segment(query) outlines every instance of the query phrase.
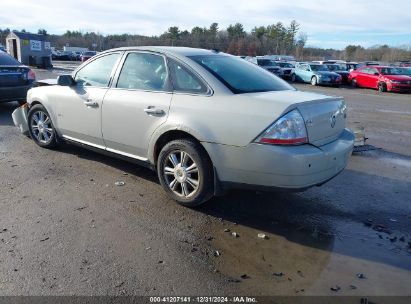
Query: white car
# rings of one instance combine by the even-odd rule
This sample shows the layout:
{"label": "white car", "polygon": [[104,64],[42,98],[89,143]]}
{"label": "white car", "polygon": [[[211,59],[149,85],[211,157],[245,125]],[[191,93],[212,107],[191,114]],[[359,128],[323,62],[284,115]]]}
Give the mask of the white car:
{"label": "white car", "polygon": [[[16,110],[13,115],[16,124],[23,130],[27,129],[35,142],[42,147],[51,148],[64,141],[77,144],[106,153],[114,154],[156,170],[160,181],[166,192],[180,204],[192,207],[200,204],[230,188],[287,189],[295,192],[325,183],[343,170],[352,152],[354,140],[353,133],[346,129],[346,106],[342,98],[298,91],[271,73],[237,57],[211,50],[174,47],[130,47],[110,50],[99,54],[86,62],[70,75],[59,76],[56,85],[33,88],[28,93],[28,106]],[[23,111],[29,107],[27,118]]]}

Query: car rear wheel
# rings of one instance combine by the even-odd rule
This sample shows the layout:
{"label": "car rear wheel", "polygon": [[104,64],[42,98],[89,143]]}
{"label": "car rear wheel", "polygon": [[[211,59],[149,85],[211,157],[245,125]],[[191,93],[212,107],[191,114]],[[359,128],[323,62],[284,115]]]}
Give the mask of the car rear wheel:
{"label": "car rear wheel", "polygon": [[211,162],[207,154],[202,146],[193,140],[189,139],[173,140],[165,145],[160,152],[157,163],[157,172],[161,184],[169,196],[180,204],[187,207],[195,207],[205,202],[211,198],[213,194],[213,174]]}
{"label": "car rear wheel", "polygon": [[45,108],[39,104],[32,107],[29,111],[28,116],[29,132],[31,137],[35,142],[38,145],[45,148],[54,148],[57,144],[57,135],[49,114]]}
{"label": "car rear wheel", "polygon": [[387,87],[385,83],[382,82],[378,84],[378,91],[381,92],[385,92],[387,91]]}
{"label": "car rear wheel", "polygon": [[315,76],[314,75],[311,79],[311,85],[316,86],[318,83],[317,77]]}

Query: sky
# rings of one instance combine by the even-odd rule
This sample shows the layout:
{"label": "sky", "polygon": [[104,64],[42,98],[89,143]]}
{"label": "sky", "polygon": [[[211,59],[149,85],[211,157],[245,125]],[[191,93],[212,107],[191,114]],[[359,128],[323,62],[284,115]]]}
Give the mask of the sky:
{"label": "sky", "polygon": [[307,46],[342,49],[350,43],[366,47],[383,44],[394,46],[411,45],[411,0],[401,0],[382,1],[378,0],[341,0],[337,1],[323,0],[250,0],[246,1],[236,0],[144,0],[117,0],[113,1],[97,0],[71,0],[67,1],[51,0],[1,0],[0,21],[0,28],[23,29],[35,33],[40,27],[52,34],[61,34],[68,30],[94,31],[104,34],[119,34],[124,33],[146,35],[160,35],[171,26],[177,26],[182,30],[190,30],[195,26],[207,27],[216,21],[221,29],[238,22],[242,23],[248,32],[256,26],[274,24],[281,21],[286,24],[295,19],[300,25],[301,30],[308,35]]}

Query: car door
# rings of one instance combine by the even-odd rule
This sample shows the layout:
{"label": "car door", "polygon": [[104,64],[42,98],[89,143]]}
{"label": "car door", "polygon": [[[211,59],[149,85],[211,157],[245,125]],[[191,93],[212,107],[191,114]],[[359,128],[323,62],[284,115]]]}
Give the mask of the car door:
{"label": "car door", "polygon": [[310,82],[311,80],[311,78],[313,74],[309,65],[303,65],[302,68],[302,78],[304,82]]}
{"label": "car door", "polygon": [[378,86],[379,79],[380,75],[379,71],[375,68],[370,68],[369,70],[369,74],[367,80],[367,87],[372,88],[377,88]]}
{"label": "car door", "polygon": [[297,76],[299,81],[303,81],[303,82],[305,81],[305,77],[306,69],[305,65],[301,64],[302,65],[298,65],[295,69],[295,73]]}
{"label": "car door", "polygon": [[122,61],[121,66],[115,77],[115,81],[110,88],[104,98],[102,110],[102,131],[104,142],[108,151],[113,152],[144,161],[147,160],[147,154],[149,139],[155,129],[160,125],[166,121],[169,110],[172,94],[169,79],[168,70],[165,57],[159,54],[149,52],[137,51],[132,51],[125,54]]}
{"label": "car door", "polygon": [[358,70],[357,69],[357,73],[356,77],[357,85],[361,87],[366,87],[367,85],[368,70],[370,69],[366,68],[362,68]]}
{"label": "car door", "polygon": [[65,138],[101,148],[104,148],[104,144],[101,131],[101,107],[103,99],[107,91],[115,69],[121,56],[120,52],[100,56],[91,61],[73,74],[75,81],[75,85],[71,86],[60,86],[56,88],[53,98],[56,102],[57,116],[57,126],[60,133]]}

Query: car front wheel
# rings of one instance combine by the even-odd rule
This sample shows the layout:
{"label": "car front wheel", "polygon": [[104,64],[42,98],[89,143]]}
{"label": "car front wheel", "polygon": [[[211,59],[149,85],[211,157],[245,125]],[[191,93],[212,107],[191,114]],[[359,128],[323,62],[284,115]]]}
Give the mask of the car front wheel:
{"label": "car front wheel", "polygon": [[45,148],[52,148],[57,145],[56,132],[52,122],[49,114],[45,108],[42,105],[38,104],[31,108],[28,114],[29,133],[31,137],[35,142],[38,145]]}
{"label": "car front wheel", "polygon": [[317,79],[316,75],[315,77],[314,75],[311,80],[311,85],[316,86],[318,82]]}
{"label": "car front wheel", "polygon": [[385,92],[387,91],[387,87],[385,83],[381,82],[383,83],[379,83],[378,86],[378,91],[381,92]]}
{"label": "car front wheel", "polygon": [[294,74],[291,75],[291,80],[292,82],[296,82],[296,75]]}
{"label": "car front wheel", "polygon": [[157,172],[161,184],[169,196],[175,200],[180,204],[187,207],[195,207],[205,202],[211,198],[213,194],[213,172],[211,162],[203,147],[198,143],[190,139],[181,139],[172,141],[165,145],[160,152],[157,163]]}

